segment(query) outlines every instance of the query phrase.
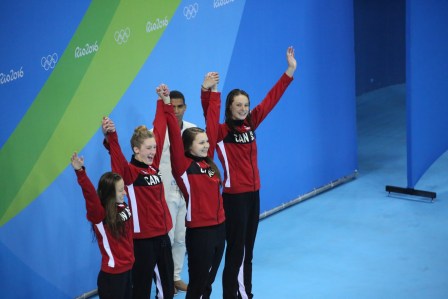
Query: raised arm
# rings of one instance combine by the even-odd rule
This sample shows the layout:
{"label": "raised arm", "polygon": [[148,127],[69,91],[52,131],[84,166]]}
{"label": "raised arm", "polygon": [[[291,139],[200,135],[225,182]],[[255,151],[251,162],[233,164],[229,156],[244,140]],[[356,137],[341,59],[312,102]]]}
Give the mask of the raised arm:
{"label": "raised arm", "polygon": [[206,132],[209,142],[210,146],[208,150],[208,156],[213,159],[214,153],[218,139],[219,123],[220,108],[221,98],[221,94],[218,90],[217,86],[219,82],[219,74],[215,72],[212,72],[207,74],[202,85],[203,88],[209,88],[210,90],[208,99],[201,97],[201,101],[203,109],[206,122]]}
{"label": "raised arm", "polygon": [[219,74],[216,72],[209,72],[204,76],[204,80],[201,86],[201,101],[203,109],[204,117],[207,118],[207,113],[209,101],[211,93],[212,92],[217,92],[217,86],[219,82]]}
{"label": "raised arm", "polygon": [[79,156],[75,151],[71,157],[71,164],[76,173],[78,182],[81,187],[85,199],[87,214],[87,219],[94,224],[101,222],[105,216],[105,211],[102,205],[94,187],[87,175],[84,166],[84,158]]}
{"label": "raised arm", "polygon": [[128,161],[126,159],[123,154],[120,146],[118,140],[118,136],[116,131],[114,122],[109,117],[103,117],[102,122],[102,129],[105,134],[105,138],[104,145],[109,151],[111,159],[111,163],[112,171],[120,174],[123,178],[125,185],[129,185],[133,183],[134,179],[131,173]]}
{"label": "raised arm", "polygon": [[184,152],[183,141],[182,142],[181,131],[177,119],[174,113],[174,109],[170,103],[169,95],[160,95],[158,91],[159,96],[161,96],[164,102],[163,106],[167,124],[170,143],[170,153],[171,165],[173,177],[177,180],[179,180],[181,175],[185,172],[188,167]]}
{"label": "raised arm", "polygon": [[163,109],[163,104],[162,100],[157,100],[156,114],[155,118],[153,122],[153,132],[155,137],[156,143],[156,153],[154,157],[153,164],[156,168],[158,168],[160,164],[161,157],[163,149],[165,138],[167,126],[166,120]]}
{"label": "raised arm", "polygon": [[296,69],[297,64],[293,47],[289,47],[287,50],[286,55],[288,66],[287,70],[285,72],[271,89],[259,105],[256,106],[251,112],[252,129],[255,130],[259,125],[266,117],[279,101],[285,91],[293,79],[293,75]]}
{"label": "raised arm", "polygon": [[188,167],[187,162],[185,156],[183,142],[181,135],[181,131],[174,112],[172,105],[164,105],[165,112],[167,119],[168,131],[170,142],[170,155],[172,171],[173,176],[176,180],[176,181],[180,179],[181,175],[185,172]]}

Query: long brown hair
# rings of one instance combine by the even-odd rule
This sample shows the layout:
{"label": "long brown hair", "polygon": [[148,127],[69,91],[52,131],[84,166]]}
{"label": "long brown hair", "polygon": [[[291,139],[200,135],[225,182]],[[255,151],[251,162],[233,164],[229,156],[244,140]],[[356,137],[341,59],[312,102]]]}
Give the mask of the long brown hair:
{"label": "long brown hair", "polygon": [[[184,148],[184,152],[186,155],[191,152],[190,151],[194,140],[199,133],[206,133],[203,129],[196,127],[191,127],[193,128],[188,128],[183,132],[182,137]],[[204,159],[210,166],[212,170],[216,173],[221,183],[221,177],[220,172],[217,166],[214,162],[212,158],[206,156]]]}
{"label": "long brown hair", "polygon": [[[226,99],[225,112],[225,122],[232,131],[236,131],[235,125],[232,118],[232,113],[230,109],[235,97],[239,95],[247,96],[249,105],[250,108],[250,99],[248,93],[243,90],[239,89],[232,89],[228,94]],[[251,128],[252,128],[251,114],[250,109],[245,119]]]}
{"label": "long brown hair", "polygon": [[123,179],[119,174],[112,172],[105,172],[101,177],[98,183],[97,193],[100,199],[101,203],[104,208],[106,213],[105,218],[103,221],[108,227],[113,236],[117,238],[125,235],[125,223],[121,219],[118,214],[117,210],[116,197],[116,183]]}

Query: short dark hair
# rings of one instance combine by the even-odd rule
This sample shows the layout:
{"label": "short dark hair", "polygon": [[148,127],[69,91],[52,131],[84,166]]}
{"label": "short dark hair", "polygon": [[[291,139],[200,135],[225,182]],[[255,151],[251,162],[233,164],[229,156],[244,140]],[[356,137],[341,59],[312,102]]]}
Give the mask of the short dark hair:
{"label": "short dark hair", "polygon": [[182,99],[182,100],[185,105],[185,98],[183,94],[179,91],[175,90],[172,90],[170,93],[170,98],[173,99]]}

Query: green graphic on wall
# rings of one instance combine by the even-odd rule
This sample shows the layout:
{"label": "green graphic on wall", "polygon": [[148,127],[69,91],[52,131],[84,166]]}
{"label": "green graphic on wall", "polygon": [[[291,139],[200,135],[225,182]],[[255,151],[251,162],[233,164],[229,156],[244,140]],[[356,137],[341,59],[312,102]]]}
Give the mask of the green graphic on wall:
{"label": "green graphic on wall", "polygon": [[[4,224],[26,207],[54,181],[67,166],[69,156],[74,149],[81,150],[100,127],[100,120],[103,115],[108,115],[116,105],[135,77],[162,35],[178,6],[180,1],[166,1],[162,6],[159,1],[111,1],[106,5],[100,1],[93,1],[69,44],[60,58],[54,70],[23,118],[0,151],[0,164],[9,171],[1,171],[0,180],[5,186],[0,204],[0,226]],[[14,180],[7,180],[13,174]]]}

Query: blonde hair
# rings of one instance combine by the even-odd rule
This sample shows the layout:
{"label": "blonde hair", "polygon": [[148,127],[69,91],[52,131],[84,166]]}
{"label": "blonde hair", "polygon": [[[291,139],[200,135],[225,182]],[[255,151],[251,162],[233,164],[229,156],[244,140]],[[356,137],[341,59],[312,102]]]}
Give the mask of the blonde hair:
{"label": "blonde hair", "polygon": [[146,139],[151,138],[155,138],[154,134],[144,125],[139,125],[141,126],[136,127],[130,141],[132,150],[134,151],[134,147],[140,148],[140,147]]}

